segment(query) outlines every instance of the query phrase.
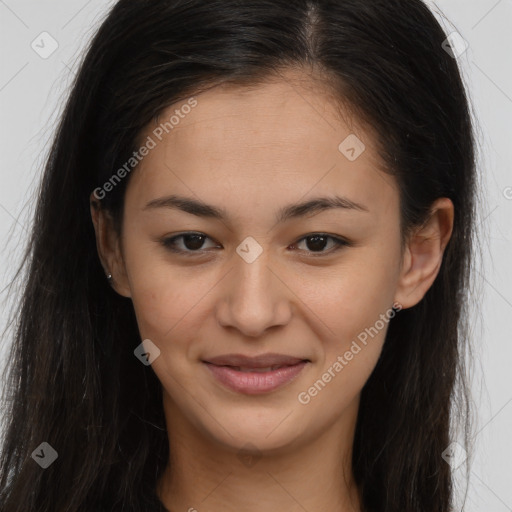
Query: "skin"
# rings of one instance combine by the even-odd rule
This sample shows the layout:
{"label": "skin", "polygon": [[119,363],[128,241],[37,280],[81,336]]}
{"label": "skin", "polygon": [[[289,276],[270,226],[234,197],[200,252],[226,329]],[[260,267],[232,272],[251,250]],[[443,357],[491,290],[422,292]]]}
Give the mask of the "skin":
{"label": "skin", "polygon": [[[113,273],[112,287],[121,295],[132,299],[142,340],[149,339],[162,351],[151,366],[163,386],[165,411],[171,455],[168,468],[158,483],[158,495],[170,511],[228,512],[235,511],[361,511],[360,500],[350,464],[360,394],[380,355],[388,323],[337,373],[331,368],[365,329],[372,326],[396,303],[404,309],[418,304],[436,278],[453,226],[453,203],[444,197],[433,203],[431,219],[410,237],[402,254],[400,244],[398,188],[393,178],[382,172],[371,132],[356,123],[349,126],[338,114],[331,97],[301,73],[289,71],[281,79],[249,90],[219,87],[195,96],[198,104],[143,160],[131,176],[127,189],[121,239],[117,237],[107,214],[94,206],[95,198],[91,194],[91,212],[97,238],[98,252],[106,272]],[[210,357],[235,353],[258,355],[269,351],[311,360],[297,378],[275,391],[261,395],[245,395],[223,388],[201,361]],[[336,194],[366,206],[368,211],[331,209],[277,223],[275,217],[279,208],[308,199]],[[151,200],[177,193],[225,209],[228,217],[222,221],[204,218],[170,208],[144,209]],[[176,247],[200,254],[192,257],[172,253],[160,240],[191,231],[207,235],[202,247],[178,238]],[[352,162],[337,147],[349,134],[356,134],[367,149]],[[250,235],[261,246],[262,254],[249,264],[235,250]],[[330,369],[335,376],[305,405],[297,399]],[[337,249],[333,240],[328,238],[324,246],[304,237],[317,233],[348,239],[353,245]],[[167,120],[183,102],[164,111],[160,118]],[[151,123],[139,139],[144,141],[157,126]]]}

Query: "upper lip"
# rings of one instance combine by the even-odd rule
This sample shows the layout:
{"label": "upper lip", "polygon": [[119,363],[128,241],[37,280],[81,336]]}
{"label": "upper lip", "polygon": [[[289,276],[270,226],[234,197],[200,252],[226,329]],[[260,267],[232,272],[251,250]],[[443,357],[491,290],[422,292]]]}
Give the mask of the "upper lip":
{"label": "upper lip", "polygon": [[203,360],[204,362],[213,364],[219,366],[229,366],[249,368],[265,368],[275,366],[285,366],[294,365],[303,361],[310,361],[307,359],[294,357],[288,355],[269,353],[264,354],[252,357],[240,354],[231,354],[214,357]]}

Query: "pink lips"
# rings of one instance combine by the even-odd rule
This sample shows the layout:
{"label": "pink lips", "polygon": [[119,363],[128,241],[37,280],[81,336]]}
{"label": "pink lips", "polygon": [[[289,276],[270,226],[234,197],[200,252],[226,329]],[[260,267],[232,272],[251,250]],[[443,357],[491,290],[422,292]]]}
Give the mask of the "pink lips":
{"label": "pink lips", "polygon": [[211,358],[203,361],[216,379],[229,388],[237,392],[247,394],[257,394],[270,392],[284,385],[294,379],[303,369],[310,360],[307,360],[279,354],[265,354],[255,357],[234,354]]}

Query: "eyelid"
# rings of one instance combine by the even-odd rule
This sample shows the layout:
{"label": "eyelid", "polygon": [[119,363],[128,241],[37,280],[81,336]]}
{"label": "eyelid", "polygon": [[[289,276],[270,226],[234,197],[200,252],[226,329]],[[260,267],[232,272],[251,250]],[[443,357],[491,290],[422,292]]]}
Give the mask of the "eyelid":
{"label": "eyelid", "polygon": [[177,249],[172,245],[176,240],[184,237],[188,235],[197,235],[205,238],[210,240],[214,240],[207,235],[201,232],[195,232],[184,232],[180,234],[169,237],[164,237],[161,241],[162,245],[167,249],[174,253],[180,254],[188,256],[201,255],[206,251],[204,249],[200,249],[196,251]]}
{"label": "eyelid", "polygon": [[[348,240],[337,235],[333,235],[322,232],[312,232],[302,236],[290,246],[295,246],[304,240],[311,237],[316,236],[327,238],[334,241],[336,245],[329,250],[320,252],[298,250],[300,252],[305,252],[312,257],[319,257],[331,255],[344,247],[350,247],[354,244]],[[178,249],[172,246],[175,241],[188,235],[197,235],[210,240],[214,240],[203,232],[191,232],[185,232],[169,237],[165,237],[160,241],[164,247],[174,253],[180,254],[193,257],[198,255],[202,255],[206,252],[203,248],[195,251]]]}
{"label": "eyelid", "polygon": [[352,246],[352,243],[346,239],[339,236],[321,232],[314,232],[309,234],[304,235],[296,242],[292,245],[294,246],[306,239],[315,236],[317,236],[333,240],[335,244],[334,247],[326,251],[317,252],[311,251],[303,251],[308,253],[308,257],[326,257],[332,254],[337,252],[344,247],[348,247]]}

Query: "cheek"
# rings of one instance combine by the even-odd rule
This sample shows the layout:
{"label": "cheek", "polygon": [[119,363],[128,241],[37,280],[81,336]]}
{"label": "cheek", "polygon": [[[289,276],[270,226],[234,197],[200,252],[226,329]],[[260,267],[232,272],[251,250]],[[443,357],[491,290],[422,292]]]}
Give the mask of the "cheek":
{"label": "cheek", "polygon": [[325,292],[320,302],[311,308],[321,312],[322,321],[330,327],[331,335],[320,340],[323,345],[315,371],[296,397],[304,412],[321,424],[333,421],[357,398],[374,369],[381,353],[390,320],[395,315],[391,309],[392,291],[387,275],[377,272],[369,273],[360,275],[353,273],[345,279],[333,280],[332,286],[324,288]]}
{"label": "cheek", "polygon": [[396,269],[398,263],[393,256],[387,258],[385,254],[370,250],[361,250],[355,255],[320,279],[313,282],[305,276],[301,278],[302,299],[328,328],[329,337],[339,340],[347,340],[357,336],[364,329],[371,326],[392,306],[396,287],[397,278]]}
{"label": "cheek", "polygon": [[177,332],[183,329],[183,325],[199,311],[198,305],[215,283],[215,276],[205,268],[201,271],[197,266],[181,267],[171,264],[162,249],[153,242],[149,243],[142,243],[134,237],[128,235],[125,241],[125,261],[133,303],[141,336],[152,339],[159,345],[163,343]]}
{"label": "cheek", "polygon": [[209,279],[202,280],[188,278],[176,272],[170,272],[168,268],[165,273],[157,274],[153,271],[151,275],[141,274],[141,279],[134,278],[132,282],[132,298],[141,336],[155,339],[157,344],[168,347],[171,341],[173,345],[179,343],[179,339],[183,339],[185,332],[190,336],[193,325],[199,325],[200,303],[212,286]]}
{"label": "cheek", "polygon": [[390,319],[394,316],[392,309],[397,277],[398,260],[395,250],[374,247],[359,251],[356,258],[347,258],[345,263],[319,282],[317,287],[313,287],[304,280],[305,300],[311,310],[317,313],[321,323],[328,327],[328,334],[320,338],[323,348],[315,378],[328,382],[329,391],[323,391],[321,382],[317,387],[321,387],[323,398],[317,402],[345,397],[341,400],[353,398],[361,389],[373,370],[381,353]]}

